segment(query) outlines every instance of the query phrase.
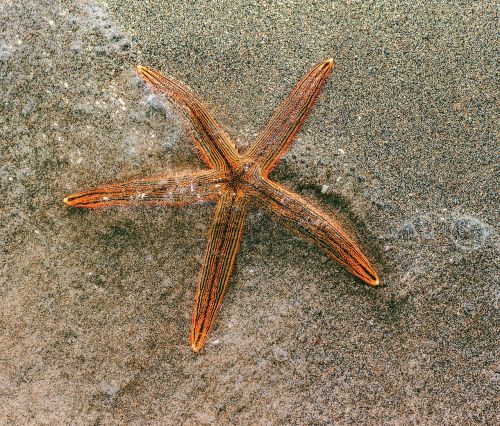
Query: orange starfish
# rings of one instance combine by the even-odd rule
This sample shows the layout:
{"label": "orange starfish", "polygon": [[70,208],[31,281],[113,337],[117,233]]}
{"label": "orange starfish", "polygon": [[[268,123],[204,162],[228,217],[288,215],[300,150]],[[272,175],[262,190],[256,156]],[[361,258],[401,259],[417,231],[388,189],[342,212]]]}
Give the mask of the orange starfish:
{"label": "orange starfish", "polygon": [[164,175],[108,185],[69,195],[64,200],[65,204],[73,207],[94,208],[117,205],[157,205],[173,206],[212,201],[216,203],[215,217],[210,229],[208,243],[199,279],[193,313],[190,340],[192,350],[196,352],[201,349],[214,322],[226,291],[236,255],[239,248],[249,201],[254,198],[259,204],[280,216],[297,232],[318,245],[332,258],[366,283],[375,286],[379,284],[377,274],[357,245],[346,234],[336,222],[297,194],[270,180],[269,175],[282,155],[287,149],[305,119],[333,66],[333,60],[329,59],[314,66],[298,83],[291,94],[283,102],[250,149],[243,155],[239,154],[234,144],[210,113],[190,92],[184,85],[153,70],[140,65],[136,67],[138,75],[156,91],[165,94],[180,106],[192,125],[193,140],[208,169],[174,175]]}

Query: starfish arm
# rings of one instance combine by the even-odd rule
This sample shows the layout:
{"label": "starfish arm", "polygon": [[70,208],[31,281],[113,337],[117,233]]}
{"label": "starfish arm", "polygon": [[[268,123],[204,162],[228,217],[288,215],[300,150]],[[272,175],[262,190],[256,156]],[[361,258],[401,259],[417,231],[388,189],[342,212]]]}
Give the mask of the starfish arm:
{"label": "starfish arm", "polygon": [[159,176],[106,185],[69,195],[62,201],[69,206],[85,208],[89,209],[109,206],[122,205],[134,206],[139,205],[180,205],[213,200],[217,197],[220,190],[221,177],[219,172],[211,170],[206,170],[195,173],[167,176]]}
{"label": "starfish arm", "polygon": [[288,223],[293,230],[319,246],[333,259],[351,273],[370,285],[375,286],[379,284],[379,279],[375,270],[355,243],[342,229],[339,224],[298,195],[290,191],[278,184],[268,179],[255,180],[254,193],[260,201]]}
{"label": "starfish arm", "polygon": [[314,66],[298,83],[291,94],[285,99],[262,132],[258,137],[255,143],[248,151],[245,156],[253,163],[258,163],[264,176],[267,177],[274,167],[282,155],[288,148],[291,142],[307,116],[316,98],[333,67],[333,60],[329,59]]}
{"label": "starfish arm", "polygon": [[234,262],[241,240],[247,208],[246,199],[239,194],[231,192],[224,192],[220,198],[215,211],[215,218],[210,231],[208,244],[205,254],[204,262],[201,270],[192,317],[190,340],[192,350],[196,352],[202,348],[219,310],[228,285]]}
{"label": "starfish arm", "polygon": [[221,170],[228,170],[238,159],[238,154],[234,145],[215,119],[199,100],[194,97],[184,85],[173,79],[164,76],[157,71],[138,65],[136,68],[138,75],[156,91],[164,94],[181,107],[194,129],[192,133],[193,138],[203,160],[211,168],[215,168]]}

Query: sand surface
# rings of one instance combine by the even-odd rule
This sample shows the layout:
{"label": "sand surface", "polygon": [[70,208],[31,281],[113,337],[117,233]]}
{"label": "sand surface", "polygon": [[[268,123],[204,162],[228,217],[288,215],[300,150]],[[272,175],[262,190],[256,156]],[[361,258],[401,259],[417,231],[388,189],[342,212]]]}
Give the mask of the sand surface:
{"label": "sand surface", "polygon": [[[259,424],[438,424],[498,424],[498,311],[500,300],[498,261],[498,97],[495,62],[496,12],[494,1],[430,7],[428,2],[335,3],[328,1],[106,1],[4,1],[0,3],[0,177],[2,196],[0,207],[0,424],[137,424]],[[202,354],[191,353],[188,341],[192,304],[213,210],[211,204],[186,208],[110,209],[87,212],[64,207],[61,199],[70,192],[116,180],[202,167],[176,111],[155,99],[135,75],[132,66],[140,62],[186,82],[226,128],[240,150],[249,145],[280,102],[311,65],[332,56],[337,64],[309,118],[272,177],[332,213],[361,244],[378,270],[384,287],[372,289],[351,276],[315,247],[296,237],[266,212],[251,210],[230,287],[215,327]]]}

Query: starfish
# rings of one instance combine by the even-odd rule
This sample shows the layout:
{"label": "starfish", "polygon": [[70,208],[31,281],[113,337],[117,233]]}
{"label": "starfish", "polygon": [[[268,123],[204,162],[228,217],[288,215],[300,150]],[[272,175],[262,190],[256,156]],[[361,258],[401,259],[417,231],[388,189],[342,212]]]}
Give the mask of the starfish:
{"label": "starfish", "polygon": [[191,123],[191,136],[207,169],[157,176],[106,185],[69,195],[62,201],[69,206],[91,209],[109,206],[176,206],[204,202],[214,202],[216,206],[214,218],[208,236],[208,242],[198,282],[190,332],[190,342],[192,350],[197,352],[202,348],[215,320],[228,286],[236,255],[239,248],[250,200],[256,200],[257,204],[271,211],[284,220],[290,228],[320,247],[333,259],[351,273],[372,286],[379,285],[379,279],[375,270],[353,240],[344,232],[336,221],[297,194],[270,179],[270,174],[302,125],[334,64],[332,58],[315,65],[297,84],[292,92],[282,103],[251,147],[244,154],[240,154],[232,141],[208,110],[193,96],[188,88],[176,80],[164,76],[157,71],[140,65],[136,67],[137,73],[153,90],[166,95],[181,109]]}

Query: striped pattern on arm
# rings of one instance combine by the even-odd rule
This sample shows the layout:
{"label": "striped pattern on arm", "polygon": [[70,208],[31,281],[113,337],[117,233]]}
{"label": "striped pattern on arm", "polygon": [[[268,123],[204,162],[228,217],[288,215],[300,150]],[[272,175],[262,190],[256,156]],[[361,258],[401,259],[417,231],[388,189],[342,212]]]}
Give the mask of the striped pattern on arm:
{"label": "striped pattern on arm", "polygon": [[203,346],[206,338],[214,322],[227,289],[235,258],[238,251],[242,235],[247,208],[247,200],[239,194],[227,191],[221,196],[216,207],[215,218],[210,230],[208,243],[200,275],[193,312],[190,340],[193,351],[198,352]]}
{"label": "striped pattern on arm", "polygon": [[211,168],[215,168],[219,170],[227,170],[238,161],[238,153],[231,140],[204,105],[191,94],[186,86],[175,80],[164,76],[158,71],[139,65],[135,68],[139,76],[156,91],[164,94],[170,98],[175,104],[179,105],[192,125],[192,133],[193,139],[204,162]]}
{"label": "striped pattern on arm", "polygon": [[268,124],[248,151],[244,156],[254,162],[259,164],[264,176],[267,177],[274,167],[282,155],[288,148],[295,135],[300,128],[314,103],[316,98],[333,67],[333,60],[329,59],[316,65],[298,82],[293,91],[283,102],[272,117]]}
{"label": "striped pattern on arm", "polygon": [[269,208],[281,218],[285,220],[287,225],[293,230],[319,246],[334,260],[340,264],[351,273],[367,283],[374,286],[379,285],[379,280],[376,271],[356,244],[342,229],[339,224],[298,195],[289,191],[282,186],[267,179],[255,181],[254,193],[263,205]]}
{"label": "striped pattern on arm", "polygon": [[109,206],[122,205],[134,206],[141,205],[150,205],[154,206],[163,205],[181,205],[214,200],[221,185],[220,173],[210,170],[205,170],[196,173],[160,176],[134,180],[102,186],[69,195],[62,201],[69,206],[91,209]]}

